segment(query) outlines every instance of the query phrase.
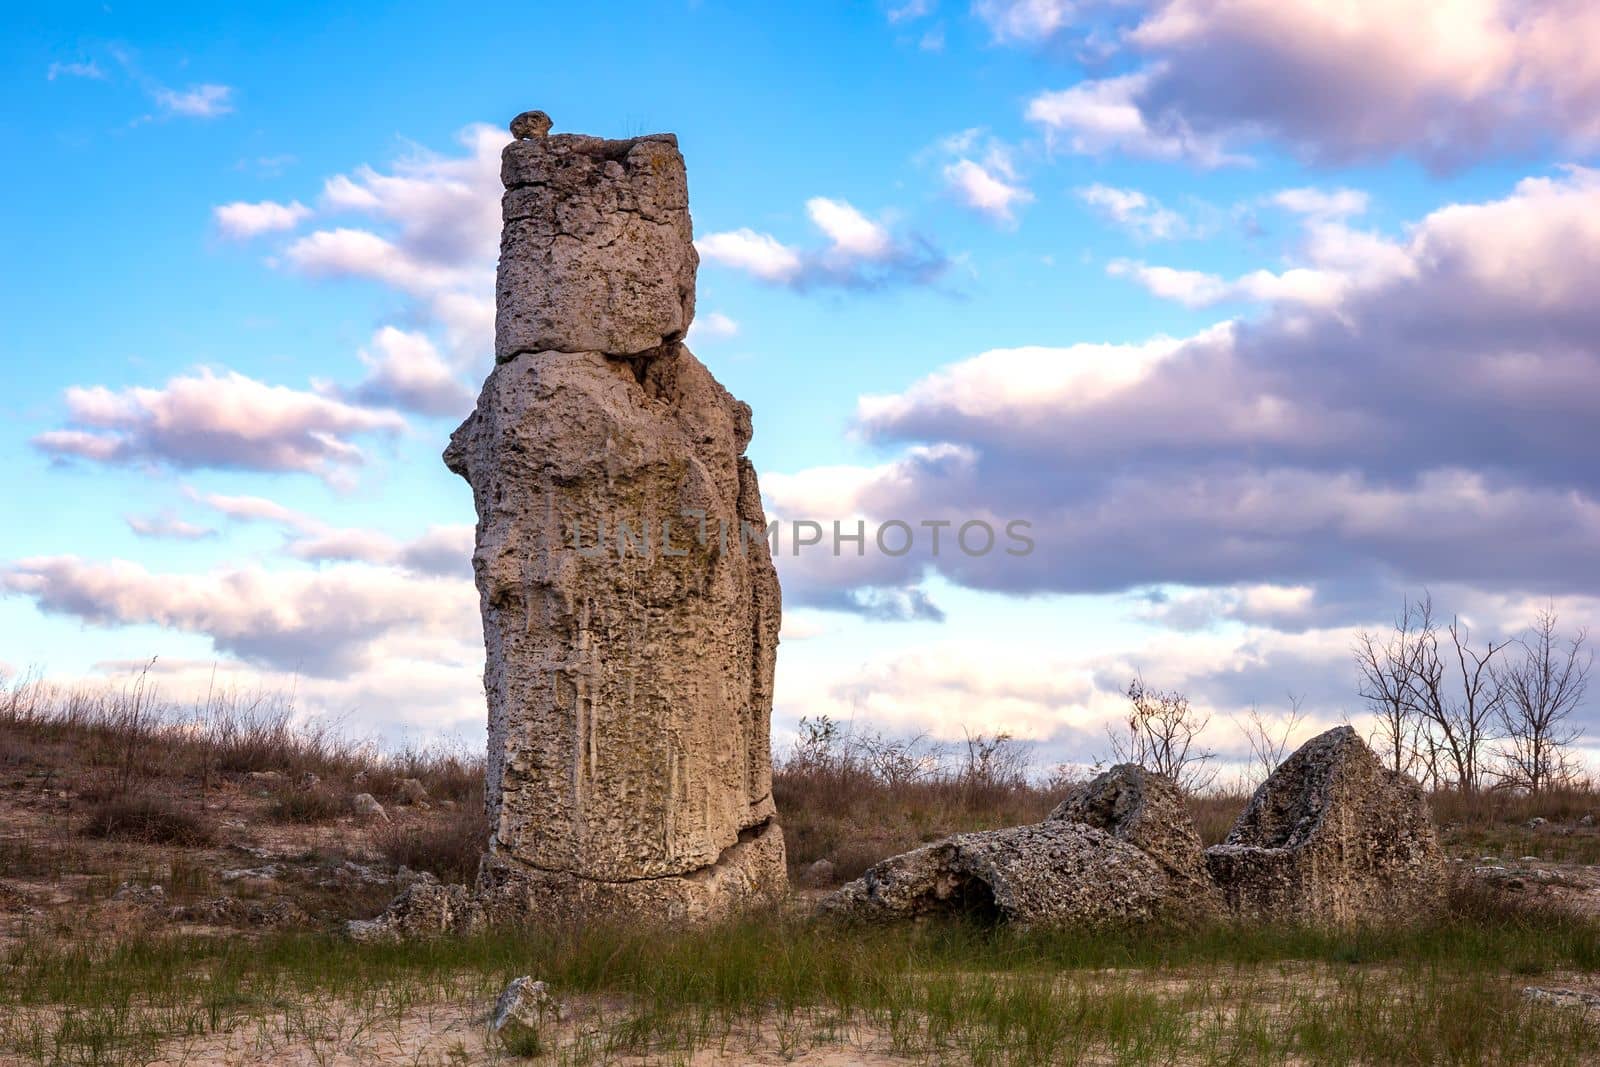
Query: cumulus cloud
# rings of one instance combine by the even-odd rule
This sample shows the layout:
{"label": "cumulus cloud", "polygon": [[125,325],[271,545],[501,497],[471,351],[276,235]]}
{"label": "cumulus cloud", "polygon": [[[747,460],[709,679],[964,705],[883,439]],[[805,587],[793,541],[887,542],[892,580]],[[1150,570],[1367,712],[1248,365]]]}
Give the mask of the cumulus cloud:
{"label": "cumulus cloud", "polygon": [[476,365],[492,350],[494,320],[493,281],[499,247],[501,183],[499,169],[500,152],[509,137],[504,131],[479,123],[460,132],[463,155],[446,155],[418,150],[382,170],[368,165],[325,181],[320,204],[323,214],[363,220],[366,224],[336,225],[304,235],[288,247],[278,262],[312,278],[373,280],[405,295],[417,320],[441,330],[452,362],[459,366]]}
{"label": "cumulus cloud", "polygon": [[[1278,138],[1315,161],[1345,163],[1405,154],[1447,167],[1504,152],[1526,151],[1553,140],[1579,152],[1600,145],[1600,10],[1585,0],[1551,0],[1535,5],[1472,0],[1440,5],[1429,0],[1355,0],[1334,6],[1315,0],[1142,0],[1125,6],[1094,5],[1117,24],[1109,39],[1139,69],[1042,94],[1030,105],[1029,116],[1064,134],[1077,151],[1113,150],[1215,163],[1221,145]],[[999,41],[1032,44],[1079,32],[1101,43],[1108,38],[1098,21],[1085,19],[1067,3],[1020,1],[977,5]]]}
{"label": "cumulus cloud", "polygon": [[232,238],[249,238],[265,233],[293,229],[312,214],[311,210],[297,200],[285,205],[270,200],[252,203],[240,201],[218,206],[213,209],[216,224],[223,235]]}
{"label": "cumulus cloud", "polygon": [[155,625],[207,637],[218,651],[263,668],[328,677],[369,665],[377,642],[401,633],[455,642],[476,630],[476,594],[470,582],[412,575],[354,564],[311,571],[268,571],[251,565],[203,574],[155,573],[129,561],[91,562],[70,555],[19,560],[0,568],[0,589],[31,598],[39,610],[99,626]]}
{"label": "cumulus cloud", "polygon": [[[1274,304],[1260,315],[1185,337],[1137,344],[993,350],[946,368],[896,394],[862,398],[857,428],[873,445],[914,445],[895,462],[827,473],[832,515],[1032,521],[1038,548],[1027,556],[945,554],[843,564],[827,559],[796,573],[819,605],[842,589],[913,586],[926,568],[962,585],[1003,592],[1112,592],[1166,584],[1287,588],[1366,582],[1457,583],[1505,593],[1600,592],[1592,546],[1600,540],[1600,478],[1587,460],[1600,420],[1600,311],[1592,301],[1600,273],[1600,174],[1575,168],[1559,176],[1527,179],[1501,200],[1444,207],[1423,218],[1383,254],[1404,262],[1317,299]],[[781,515],[785,496],[814,481],[803,472],[788,479],[762,477]],[[1359,242],[1330,237],[1327,255],[1370,256]],[[1247,611],[1267,617],[1259,595]]]}
{"label": "cumulus cloud", "polygon": [[369,373],[354,389],[348,391],[348,399],[366,405],[394,408],[431,416],[460,416],[470,411],[474,402],[474,394],[457,379],[454,372],[425,335],[386,326],[376,332],[369,347],[358,354]]}
{"label": "cumulus cloud", "polygon": [[1077,195],[1084,203],[1139,238],[1150,240],[1162,240],[1192,236],[1197,230],[1182,215],[1163,206],[1159,201],[1138,190],[1116,187],[1096,183],[1077,190]]}
{"label": "cumulus cloud", "polygon": [[986,165],[962,158],[945,166],[942,173],[948,189],[966,206],[998,223],[1015,224],[1015,208],[1033,200],[1033,195],[1017,181],[1014,172],[1001,160],[992,160]]}
{"label": "cumulus cloud", "polygon": [[365,456],[353,439],[364,435],[393,435],[405,429],[404,418],[394,411],[358,407],[335,398],[263,383],[236,372],[217,373],[207,368],[171,379],[160,388],[134,387],[117,391],[101,386],[74,386],[65,391],[70,427],[38,434],[32,444],[49,455],[112,464],[155,463],[179,469],[203,468],[314,473],[327,479],[364,461]]}
{"label": "cumulus cloud", "polygon": [[1028,102],[1026,117],[1044,128],[1052,145],[1064,144],[1076,153],[1096,155],[1114,150],[1157,160],[1187,160],[1209,167],[1241,162],[1243,158],[1226,150],[1221,137],[1198,132],[1177,113],[1147,114],[1138,101],[1151,84],[1151,76],[1143,72],[1081,83],[1067,89],[1041,93]]}
{"label": "cumulus cloud", "polygon": [[1271,201],[1277,206],[1294,213],[1321,219],[1341,219],[1366,213],[1369,205],[1369,195],[1363,191],[1347,188],[1329,190],[1307,187],[1280,190],[1271,197]]}
{"label": "cumulus cloud", "polygon": [[885,223],[870,218],[846,201],[816,196],[806,202],[807,217],[829,242],[822,248],[796,249],[769,235],[745,228],[711,234],[696,240],[695,245],[703,259],[742,271],[764,282],[802,290],[824,287],[871,289],[900,284],[924,284],[936,280],[948,266],[944,255],[921,237],[893,234]]}
{"label": "cumulus cloud", "polygon": [[152,92],[156,103],[169,114],[187,117],[204,118],[216,118],[230,113],[234,110],[232,102],[233,91],[232,87],[220,84],[206,83],[191,86],[181,91],[168,88],[157,88]]}
{"label": "cumulus cloud", "polygon": [[740,328],[738,323],[725,313],[718,311],[697,313],[689,332],[688,339],[691,344],[707,341],[724,340],[737,336]]}

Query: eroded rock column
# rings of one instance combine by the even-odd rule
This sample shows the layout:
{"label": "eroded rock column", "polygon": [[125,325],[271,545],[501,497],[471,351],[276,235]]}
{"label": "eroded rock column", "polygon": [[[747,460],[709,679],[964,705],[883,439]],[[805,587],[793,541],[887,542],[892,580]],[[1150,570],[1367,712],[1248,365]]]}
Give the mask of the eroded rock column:
{"label": "eroded rock column", "polygon": [[728,393],[682,343],[693,316],[696,267],[683,158],[671,133],[621,140],[549,133],[549,119],[535,112],[518,117],[502,160],[504,225],[497,288],[497,361],[473,413],[453,435],[444,461],[472,485],[478,517],[474,566],[484,624],[489,725],[488,801],[493,832],[477,892],[490,914],[604,913],[669,919],[710,917],[783,891],[784,842],[773,816],[769,728],[780,601],[754,469],[744,454],[751,436],[751,410]]}

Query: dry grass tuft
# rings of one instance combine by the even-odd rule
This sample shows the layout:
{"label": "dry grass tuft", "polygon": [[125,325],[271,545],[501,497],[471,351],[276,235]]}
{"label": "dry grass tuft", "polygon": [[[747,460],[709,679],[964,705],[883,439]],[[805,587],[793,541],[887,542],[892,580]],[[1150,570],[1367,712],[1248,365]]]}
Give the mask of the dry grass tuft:
{"label": "dry grass tuft", "polygon": [[164,798],[146,795],[119,796],[97,802],[91,807],[82,832],[86,837],[189,848],[209,847],[217,842],[216,829],[199,813],[176,805]]}

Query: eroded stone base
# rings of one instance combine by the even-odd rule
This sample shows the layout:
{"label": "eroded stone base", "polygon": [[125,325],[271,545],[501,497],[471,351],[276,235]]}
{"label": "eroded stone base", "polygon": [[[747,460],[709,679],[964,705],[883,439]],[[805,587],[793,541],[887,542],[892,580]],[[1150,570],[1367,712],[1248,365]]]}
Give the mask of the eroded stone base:
{"label": "eroded stone base", "polygon": [[531,921],[586,921],[596,919],[673,924],[715,921],[781,900],[787,888],[784,842],[781,828],[771,820],[747,831],[710,866],[682,876],[667,876],[624,881],[597,881],[562,872],[540,870],[496,854],[485,855],[480,868],[476,897],[489,923],[523,923]]}

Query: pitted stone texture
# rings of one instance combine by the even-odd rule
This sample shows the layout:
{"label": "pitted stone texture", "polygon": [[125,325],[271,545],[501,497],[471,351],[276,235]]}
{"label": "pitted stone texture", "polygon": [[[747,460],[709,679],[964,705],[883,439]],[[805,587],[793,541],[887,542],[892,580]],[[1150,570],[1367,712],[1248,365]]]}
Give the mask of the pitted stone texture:
{"label": "pitted stone texture", "polygon": [[1422,791],[1411,778],[1386,769],[1351,727],[1339,727],[1310,740],[1288,759],[1258,789],[1223,844],[1207,849],[1207,864],[1229,907],[1247,917],[1340,924],[1374,918],[1393,919],[1427,910],[1438,904],[1445,886],[1445,863]]}
{"label": "pitted stone texture", "polygon": [[598,881],[530,867],[501,854],[483,857],[475,897],[489,923],[511,925],[530,922],[645,922],[670,924],[714,922],[771,904],[783,896],[787,886],[784,842],[780,826],[771,821],[745,831],[715,862],[686,875],[621,881]]}
{"label": "pitted stone texture", "polygon": [[693,319],[698,256],[694,248],[684,161],[670,133],[619,141],[563,134],[514,140],[502,151],[503,227],[497,285],[496,355],[501,362],[522,353],[554,351],[634,355],[683,339]]}
{"label": "pitted stone texture", "polygon": [[1173,886],[1160,866],[1148,854],[1093,827],[1074,822],[1056,821],[991,831],[959,834],[883,862],[823,900],[824,913],[855,919],[912,919],[955,914],[986,920],[1038,926],[1092,926],[1153,920],[1167,916],[1175,903]]}
{"label": "pitted stone texture", "polygon": [[[669,345],[641,359],[619,360],[595,352],[528,354],[494,368],[474,412],[452,436],[445,462],[472,484],[479,519],[474,562],[488,652],[485,678],[489,707],[488,799],[495,853],[553,880],[624,882],[689,874],[709,867],[747,831],[773,816],[769,727],[780,602],[754,470],[743,454],[751,435],[749,408],[730,396],[683,345]],[[648,521],[652,550],[619,558],[622,521],[636,537]],[[704,540],[685,510],[706,515]],[[607,523],[603,552],[595,554],[598,522]],[[662,545],[662,522],[670,522],[670,547]],[[586,551],[574,548],[575,523]],[[741,547],[741,524],[754,531]]]}
{"label": "pitted stone texture", "polygon": [[1182,794],[1171,780],[1135,764],[1117,764],[1065,799],[1048,817],[1047,821],[1076,822],[1095,827],[1146,852],[1163,868],[1177,890],[1191,896],[1193,905],[1212,908],[1217,902],[1217,894],[1208,872],[1202,843],[1185,806]]}

